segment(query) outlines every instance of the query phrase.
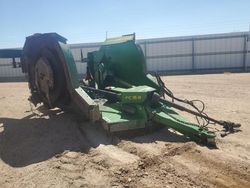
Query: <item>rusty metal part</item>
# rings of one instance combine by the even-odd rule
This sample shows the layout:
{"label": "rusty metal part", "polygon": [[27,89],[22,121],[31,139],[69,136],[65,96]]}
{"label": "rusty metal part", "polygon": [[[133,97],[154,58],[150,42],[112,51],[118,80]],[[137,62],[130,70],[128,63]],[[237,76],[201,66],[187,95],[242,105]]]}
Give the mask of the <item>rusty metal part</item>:
{"label": "rusty metal part", "polygon": [[54,78],[52,68],[47,58],[41,57],[37,62],[35,66],[35,82],[36,86],[45,100],[46,100],[50,107],[51,105],[52,107],[50,96],[50,90],[53,90],[54,88]]}

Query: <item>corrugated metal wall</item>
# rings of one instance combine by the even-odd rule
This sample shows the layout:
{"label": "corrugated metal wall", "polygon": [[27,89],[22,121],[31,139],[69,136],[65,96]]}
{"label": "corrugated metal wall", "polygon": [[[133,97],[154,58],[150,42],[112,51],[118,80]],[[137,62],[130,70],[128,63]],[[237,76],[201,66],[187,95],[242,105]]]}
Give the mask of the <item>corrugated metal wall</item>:
{"label": "corrugated metal wall", "polygon": [[[17,81],[21,80],[21,81],[25,80],[25,76],[22,72],[21,68],[13,68],[12,61],[12,59],[10,58],[0,58],[0,81]],[[20,62],[20,58],[15,58],[16,63],[17,62]]]}
{"label": "corrugated metal wall", "polygon": [[171,41],[164,40],[166,41],[160,41],[148,40],[144,46],[145,47],[147,56],[146,57],[147,61],[147,65],[148,71],[163,71],[184,70],[188,70],[192,69],[192,59],[189,54],[193,53],[192,52],[192,42],[190,41]]}
{"label": "corrugated metal wall", "polygon": [[250,57],[249,53],[250,49],[250,41],[247,40],[249,33],[245,32],[241,32],[239,33],[232,33],[220,34],[206,35],[187,37],[178,37],[158,39],[152,39],[144,40],[144,42],[139,42],[146,51],[147,67],[149,72],[153,71],[157,71],[165,73],[174,73],[193,72],[200,73],[205,72],[232,71],[245,71],[250,65]]}
{"label": "corrugated metal wall", "polygon": [[[146,58],[148,72],[153,72],[155,71],[167,74],[176,74],[193,72],[196,73],[210,72],[227,71],[247,71],[250,67],[250,47],[249,32],[239,32],[237,33],[216,34],[182,37],[175,37],[139,40],[137,42],[141,46]],[[80,63],[81,55],[81,49],[83,53],[83,57],[87,57],[87,53],[98,49],[101,43],[85,43],[81,44],[71,44],[70,47],[77,65],[78,72],[82,75],[86,72],[86,63]],[[21,68],[12,68],[11,59],[0,59],[0,80],[4,80],[16,77],[20,78],[25,76],[21,73]]]}
{"label": "corrugated metal wall", "polygon": [[246,47],[247,45],[246,49],[247,53],[246,54],[246,66],[248,70],[250,66],[250,35],[249,33],[248,40],[246,43]]}

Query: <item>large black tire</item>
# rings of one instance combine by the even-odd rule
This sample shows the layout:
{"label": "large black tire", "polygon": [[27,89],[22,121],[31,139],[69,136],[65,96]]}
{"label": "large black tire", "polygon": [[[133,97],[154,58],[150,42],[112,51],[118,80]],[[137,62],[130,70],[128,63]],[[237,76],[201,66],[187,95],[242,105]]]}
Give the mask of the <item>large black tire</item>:
{"label": "large black tire", "polygon": [[[67,85],[63,67],[63,65],[60,61],[60,53],[58,41],[53,37],[49,35],[37,34],[27,38],[23,50],[23,65],[28,75],[29,87],[32,95],[31,100],[35,105],[38,103],[43,102],[45,106],[49,108],[53,108],[57,106],[63,106],[69,103],[70,98],[67,91]],[[46,61],[48,65],[52,70],[53,74],[53,87],[48,89],[50,90],[46,93],[44,92],[38,83],[40,79],[36,76],[37,66],[38,61]]]}

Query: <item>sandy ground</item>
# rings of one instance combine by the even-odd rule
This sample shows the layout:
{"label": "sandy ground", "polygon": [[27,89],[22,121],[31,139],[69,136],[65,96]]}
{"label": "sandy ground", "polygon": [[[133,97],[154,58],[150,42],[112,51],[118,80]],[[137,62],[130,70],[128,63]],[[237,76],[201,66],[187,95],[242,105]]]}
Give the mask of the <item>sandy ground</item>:
{"label": "sandy ground", "polygon": [[73,114],[62,112],[58,109],[48,111],[39,106],[40,111],[34,110],[38,115],[31,112],[29,103],[27,99],[29,95],[27,83],[0,83],[0,187],[250,187],[250,74],[215,74],[213,75],[179,76],[171,76],[163,78],[168,87],[172,89],[177,96],[190,99],[202,99],[207,105],[207,112],[216,118],[235,121],[242,124],[242,132],[230,135],[224,138],[218,137],[216,141],[219,149],[211,149],[186,140],[183,136],[174,134],[165,128],[148,134],[127,138],[109,137],[97,126],[80,120]]}

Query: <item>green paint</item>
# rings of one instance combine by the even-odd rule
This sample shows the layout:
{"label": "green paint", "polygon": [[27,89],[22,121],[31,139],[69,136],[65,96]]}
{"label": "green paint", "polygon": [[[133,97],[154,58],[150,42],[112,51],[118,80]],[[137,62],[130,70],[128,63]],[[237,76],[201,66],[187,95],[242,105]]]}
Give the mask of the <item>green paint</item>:
{"label": "green paint", "polygon": [[78,74],[75,62],[72,54],[67,44],[61,43],[63,42],[58,42],[63,53],[65,60],[65,61],[67,65],[68,73],[71,83],[74,88],[78,88],[80,86],[79,81]]}
{"label": "green paint", "polygon": [[202,142],[206,143],[208,140],[213,138],[216,136],[214,132],[209,131],[206,127],[202,128],[199,126],[195,124],[191,123],[186,120],[181,116],[170,108],[162,104],[160,107],[153,109],[148,107],[147,109],[153,121],[160,123],[181,133],[195,141]]}
{"label": "green paint", "polygon": [[148,94],[153,92],[155,89],[151,87],[147,86],[135,86],[127,89],[125,88],[121,88],[115,87],[117,88],[112,88],[111,91],[119,92],[121,95],[121,102],[124,103],[134,103],[132,104],[138,103],[142,103],[147,100],[147,98]]}
{"label": "green paint", "polygon": [[[198,142],[206,142],[211,139],[214,139],[216,133],[208,131],[208,129],[189,122],[166,105],[160,102],[156,105],[152,106],[151,103],[153,93],[156,92],[161,95],[161,89],[155,77],[149,74],[145,75],[145,69],[146,65],[144,56],[140,46],[135,44],[134,36],[130,35],[117,38],[107,39],[103,44],[98,51],[88,53],[88,67],[93,78],[94,79],[88,81],[90,87],[96,87],[103,90],[107,90],[109,92],[100,92],[104,98],[108,99],[108,101],[104,103],[95,103],[93,100],[96,94],[89,91],[84,91],[79,85],[76,66],[72,55],[67,45],[60,42],[59,43],[65,58],[68,71],[68,75],[77,95],[81,96],[82,100],[89,105],[99,105],[99,111],[103,127],[112,132],[122,131],[126,130],[144,128],[151,122],[159,123],[173,129]],[[112,101],[112,92],[115,93],[119,96],[116,100]]]}
{"label": "green paint", "polygon": [[136,109],[135,114],[128,114],[123,111],[120,103],[112,103],[114,104],[109,104],[101,105],[100,107],[100,111],[102,115],[102,118],[106,125],[107,125],[110,132],[114,132],[127,130],[134,129],[144,128],[146,126],[147,120],[146,110],[139,105],[132,106]]}
{"label": "green paint", "polygon": [[149,76],[149,77],[145,74],[146,70],[146,65],[144,56],[142,50],[140,46],[136,44],[132,37],[126,36],[122,37],[113,39],[109,39],[102,45],[98,51],[89,53],[88,56],[89,62],[88,60],[88,65],[90,68],[90,70],[100,89],[103,89],[105,85],[105,78],[109,75],[116,81],[112,82],[113,86],[121,87],[121,83],[119,81],[128,83],[128,84],[136,86],[145,85],[152,87],[160,91],[159,85]]}

